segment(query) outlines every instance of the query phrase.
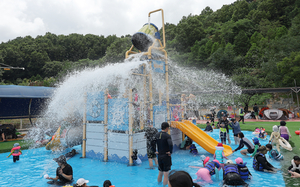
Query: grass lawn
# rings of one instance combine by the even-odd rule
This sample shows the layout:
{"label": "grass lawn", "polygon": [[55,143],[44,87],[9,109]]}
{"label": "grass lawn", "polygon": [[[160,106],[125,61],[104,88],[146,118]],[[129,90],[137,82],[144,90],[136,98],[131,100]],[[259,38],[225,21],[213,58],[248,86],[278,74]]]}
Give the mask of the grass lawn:
{"label": "grass lawn", "polygon": [[13,146],[15,143],[19,143],[21,147],[21,150],[28,149],[30,146],[30,142],[22,140],[18,140],[16,141],[0,142],[0,153],[9,152],[10,152],[13,147]]}
{"label": "grass lawn", "polygon": [[[288,173],[287,168],[291,165],[291,161],[293,158],[293,156],[300,156],[300,136],[295,134],[295,130],[300,130],[300,122],[289,122],[287,121],[286,127],[287,126],[292,136],[292,138],[290,138],[289,142],[293,148],[293,151],[289,151],[282,149],[281,148],[281,152],[284,156],[284,160],[280,162],[282,167],[281,173],[282,171],[284,179],[285,180],[286,186],[294,186],[295,184],[299,184],[299,179],[292,179]],[[256,126],[257,127],[264,127],[269,136],[272,132],[272,127],[275,125],[280,125],[280,122],[249,122],[245,121],[245,124],[240,124],[241,130],[246,131],[254,131]],[[201,128],[205,128],[206,124],[197,124],[197,126]],[[248,166],[248,167],[252,167],[252,163],[251,162]]]}

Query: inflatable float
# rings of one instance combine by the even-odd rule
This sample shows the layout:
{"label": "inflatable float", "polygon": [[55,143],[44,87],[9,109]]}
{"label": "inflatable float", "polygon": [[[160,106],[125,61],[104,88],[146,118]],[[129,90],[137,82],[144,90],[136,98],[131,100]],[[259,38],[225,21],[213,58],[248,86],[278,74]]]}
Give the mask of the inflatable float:
{"label": "inflatable float", "polygon": [[292,151],[293,150],[291,146],[288,141],[281,137],[278,141],[279,141],[279,143],[281,146],[282,147],[287,150]]}
{"label": "inflatable float", "polygon": [[296,130],[295,133],[296,135],[300,135],[300,130]]}
{"label": "inflatable float", "polygon": [[60,131],[61,127],[59,127],[55,134],[53,136],[50,142],[45,146],[46,150],[50,150],[55,151],[59,149],[61,145],[60,138]]}

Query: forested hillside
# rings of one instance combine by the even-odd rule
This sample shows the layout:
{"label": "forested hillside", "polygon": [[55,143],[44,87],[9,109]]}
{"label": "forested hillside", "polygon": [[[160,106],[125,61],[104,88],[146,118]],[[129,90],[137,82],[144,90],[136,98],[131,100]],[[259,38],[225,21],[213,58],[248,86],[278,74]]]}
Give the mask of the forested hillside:
{"label": "forested hillside", "polygon": [[[230,5],[224,5],[221,9],[214,11],[208,6],[198,15],[185,15],[177,25],[165,23],[168,56],[182,65],[215,70],[223,73],[233,78],[236,83],[242,87],[249,88],[274,87],[281,87],[294,86],[294,78],[300,85],[300,0],[239,0]],[[16,66],[25,67],[25,71],[21,70],[0,71],[1,84],[27,84],[31,81],[39,80],[50,85],[49,78],[53,76],[51,83],[68,71],[87,66],[103,65],[108,62],[119,62],[124,59],[125,53],[131,46],[131,35],[123,37],[107,36],[71,34],[67,36],[47,33],[45,35],[34,38],[29,36],[17,38],[8,42],[0,44],[0,63]]]}

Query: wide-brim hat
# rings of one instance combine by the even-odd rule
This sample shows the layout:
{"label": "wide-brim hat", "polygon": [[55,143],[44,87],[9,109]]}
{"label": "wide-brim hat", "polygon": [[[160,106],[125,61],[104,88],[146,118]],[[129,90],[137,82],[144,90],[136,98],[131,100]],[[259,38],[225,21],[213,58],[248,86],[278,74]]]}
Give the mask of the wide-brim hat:
{"label": "wide-brim hat", "polygon": [[63,155],[59,156],[58,158],[54,158],[53,160],[60,163],[66,163],[66,157]]}

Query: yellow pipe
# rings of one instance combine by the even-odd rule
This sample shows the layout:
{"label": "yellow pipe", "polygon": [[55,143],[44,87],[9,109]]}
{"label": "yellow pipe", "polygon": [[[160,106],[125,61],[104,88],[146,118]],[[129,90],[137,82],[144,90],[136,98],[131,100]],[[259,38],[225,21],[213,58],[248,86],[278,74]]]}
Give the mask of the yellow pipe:
{"label": "yellow pipe", "polygon": [[132,75],[135,75],[147,77],[149,75],[140,74],[136,73],[132,73]]}
{"label": "yellow pipe", "polygon": [[133,104],[132,89],[129,89],[129,165],[132,165],[133,163],[133,161],[131,155],[133,151],[133,147],[132,149],[133,143],[133,111],[134,113],[133,108]]}
{"label": "yellow pipe", "polygon": [[105,94],[105,99],[104,97],[105,102],[104,109],[104,160],[105,162],[108,161],[108,126],[107,128],[108,122],[108,89],[106,89]]}
{"label": "yellow pipe", "polygon": [[127,51],[126,51],[125,55],[125,59],[127,59],[129,55],[129,53],[131,53],[135,54],[137,52],[133,52],[132,50],[134,46],[132,45],[130,49]]}
{"label": "yellow pipe", "polygon": [[150,19],[150,14],[160,11],[162,12],[162,20],[163,34],[163,40],[164,46],[163,47],[164,49],[166,45],[165,40],[165,34],[164,19],[164,14],[163,9],[159,9],[149,12],[148,16]]}
{"label": "yellow pipe", "polygon": [[87,98],[87,94],[85,91],[84,96],[84,107],[83,122],[83,136],[82,151],[82,158],[85,158],[86,156],[86,108]]}
{"label": "yellow pipe", "polygon": [[[152,93],[153,95],[152,90],[152,75],[150,70],[149,75],[149,95],[150,109],[150,119],[152,123],[153,121],[153,97]],[[151,66],[151,61],[149,61],[149,62]]]}

